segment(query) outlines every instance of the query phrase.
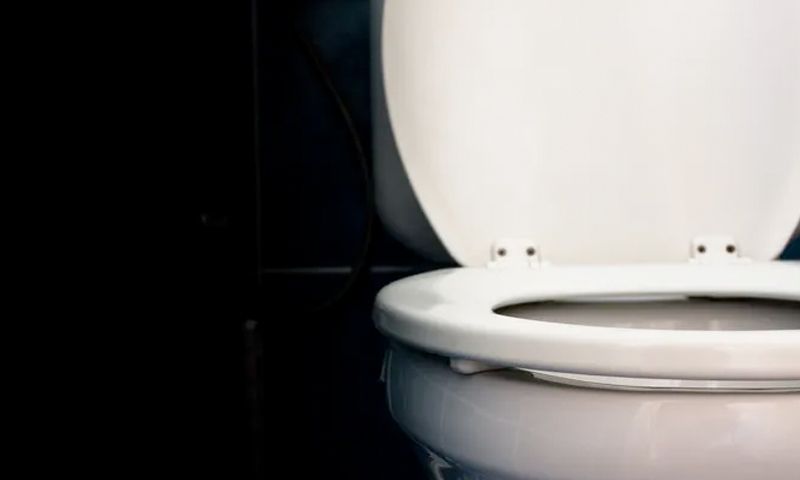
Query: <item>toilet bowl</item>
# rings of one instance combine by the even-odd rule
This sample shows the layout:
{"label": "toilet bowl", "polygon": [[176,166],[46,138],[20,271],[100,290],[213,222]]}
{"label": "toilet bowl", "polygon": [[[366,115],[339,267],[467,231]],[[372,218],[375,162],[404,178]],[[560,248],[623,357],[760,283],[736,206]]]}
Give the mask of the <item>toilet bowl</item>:
{"label": "toilet bowl", "polygon": [[384,288],[375,301],[374,322],[389,341],[383,375],[391,414],[417,447],[433,478],[530,479],[796,479],[800,466],[800,303],[800,262],[775,260],[797,231],[800,209],[800,6],[794,0],[678,0],[673,2],[610,0],[373,0],[375,166],[380,216],[391,232],[421,254],[440,259],[444,250],[461,265],[399,280]]}
{"label": "toilet bowl", "polygon": [[550,267],[540,270],[449,269],[402,279],[380,291],[374,315],[378,328],[392,340],[384,370],[390,413],[430,457],[429,467],[443,478],[535,479],[542,478],[593,479],[642,479],[707,478],[714,479],[795,478],[800,464],[800,306],[800,267],[779,262],[711,268],[707,266]]}

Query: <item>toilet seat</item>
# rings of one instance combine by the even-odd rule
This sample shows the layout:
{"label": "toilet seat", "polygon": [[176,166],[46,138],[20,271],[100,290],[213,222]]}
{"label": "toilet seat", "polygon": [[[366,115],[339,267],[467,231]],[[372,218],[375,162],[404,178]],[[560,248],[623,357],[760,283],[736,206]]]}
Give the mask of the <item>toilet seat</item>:
{"label": "toilet seat", "polygon": [[456,359],[466,359],[490,365],[576,374],[657,379],[756,381],[800,380],[800,330],[720,331],[654,330],[565,324],[509,317],[495,313],[496,308],[519,303],[587,297],[666,295],[772,299],[800,302],[800,262],[755,262],[724,265],[684,264],[597,266],[567,266],[531,268],[460,268],[436,271],[400,280],[383,289],[376,300],[375,324],[388,337],[422,350]]}

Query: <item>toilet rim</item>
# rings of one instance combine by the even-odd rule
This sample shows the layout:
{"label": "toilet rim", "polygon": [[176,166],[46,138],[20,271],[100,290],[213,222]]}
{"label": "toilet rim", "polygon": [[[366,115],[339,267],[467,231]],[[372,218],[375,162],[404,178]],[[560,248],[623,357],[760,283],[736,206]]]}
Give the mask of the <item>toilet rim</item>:
{"label": "toilet rim", "polygon": [[757,381],[800,380],[800,328],[792,330],[709,331],[659,330],[565,324],[511,317],[495,313],[498,308],[519,303],[599,296],[658,295],[707,296],[726,298],[758,298],[800,302],[800,263],[783,261],[722,265],[694,265],[554,266],[531,269],[456,268],[431,272],[402,279],[384,288],[377,297],[374,318],[377,328],[393,340],[432,353],[456,359],[466,359],[497,366],[586,375],[658,379]]}

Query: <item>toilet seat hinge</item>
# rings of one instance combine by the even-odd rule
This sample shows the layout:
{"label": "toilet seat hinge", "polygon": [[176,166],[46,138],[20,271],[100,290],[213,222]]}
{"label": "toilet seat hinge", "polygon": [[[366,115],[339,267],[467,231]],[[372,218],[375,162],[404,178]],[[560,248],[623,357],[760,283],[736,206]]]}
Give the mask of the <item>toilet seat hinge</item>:
{"label": "toilet seat hinge", "polygon": [[709,264],[726,264],[745,263],[750,262],[750,259],[742,256],[738,245],[732,237],[723,235],[709,235],[695,237],[691,243],[690,263]]}
{"label": "toilet seat hinge", "polygon": [[491,247],[490,260],[488,264],[489,268],[508,267],[514,267],[537,268],[545,265],[542,258],[541,252],[537,245],[529,239],[521,238],[502,238],[495,241]]}

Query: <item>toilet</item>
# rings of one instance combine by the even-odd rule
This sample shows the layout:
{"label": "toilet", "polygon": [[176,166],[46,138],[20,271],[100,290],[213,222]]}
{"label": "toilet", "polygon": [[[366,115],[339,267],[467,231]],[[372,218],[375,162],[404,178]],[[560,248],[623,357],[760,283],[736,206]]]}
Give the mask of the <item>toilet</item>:
{"label": "toilet", "polygon": [[430,259],[452,258],[459,266],[408,277],[386,286],[375,299],[374,323],[389,342],[382,375],[390,411],[434,479],[677,480],[797,480],[800,476],[800,263],[777,259],[800,228],[800,1],[786,0],[372,0],[375,194],[383,224],[396,238]]}

